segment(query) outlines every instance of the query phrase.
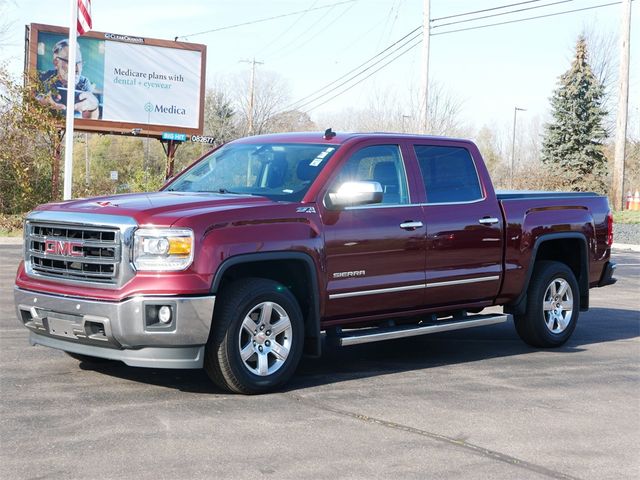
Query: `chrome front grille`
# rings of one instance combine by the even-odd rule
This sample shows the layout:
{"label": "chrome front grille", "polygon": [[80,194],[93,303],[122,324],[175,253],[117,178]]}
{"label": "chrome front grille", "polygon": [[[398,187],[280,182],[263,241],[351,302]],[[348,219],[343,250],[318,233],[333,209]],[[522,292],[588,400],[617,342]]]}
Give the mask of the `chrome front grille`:
{"label": "chrome front grille", "polygon": [[121,238],[119,228],[85,226],[51,223],[44,223],[29,221],[26,226],[26,259],[33,274],[55,279],[73,280],[96,283],[114,284],[118,283],[119,267],[122,256]]}

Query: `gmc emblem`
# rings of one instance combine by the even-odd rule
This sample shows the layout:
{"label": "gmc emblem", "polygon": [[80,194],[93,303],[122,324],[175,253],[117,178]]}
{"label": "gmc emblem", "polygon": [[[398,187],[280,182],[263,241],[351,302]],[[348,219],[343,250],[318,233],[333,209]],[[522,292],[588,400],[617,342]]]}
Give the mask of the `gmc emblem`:
{"label": "gmc emblem", "polygon": [[80,242],[65,241],[55,240],[45,240],[45,253],[47,254],[67,256],[76,257],[83,257],[84,253],[82,249],[82,243]]}

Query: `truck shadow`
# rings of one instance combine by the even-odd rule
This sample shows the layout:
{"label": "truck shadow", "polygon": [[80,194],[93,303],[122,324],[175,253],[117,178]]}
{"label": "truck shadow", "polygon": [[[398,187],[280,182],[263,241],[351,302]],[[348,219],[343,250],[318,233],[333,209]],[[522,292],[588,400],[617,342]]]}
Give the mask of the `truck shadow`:
{"label": "truck shadow", "polygon": [[[543,350],[530,347],[519,339],[512,322],[504,324],[383,342],[341,348],[324,345],[322,357],[315,359],[303,358],[296,373],[283,390],[289,391],[396,373],[428,369],[489,359],[524,355]],[[582,313],[577,328],[569,342],[553,352],[567,354],[584,351],[588,345],[634,338],[640,336],[640,313],[632,310],[593,308],[588,312]],[[220,394],[225,393],[213,385],[202,370],[166,370],[129,367],[119,362],[93,363],[81,362],[80,368],[128,380],[194,393]],[[555,356],[553,362],[562,361]]]}

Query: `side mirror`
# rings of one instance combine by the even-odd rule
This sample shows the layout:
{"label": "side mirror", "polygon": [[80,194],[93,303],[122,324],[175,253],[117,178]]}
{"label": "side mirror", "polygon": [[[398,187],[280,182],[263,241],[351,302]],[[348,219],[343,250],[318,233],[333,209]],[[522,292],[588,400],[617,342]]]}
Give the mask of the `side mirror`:
{"label": "side mirror", "polygon": [[364,205],[381,203],[383,198],[383,191],[380,183],[373,181],[353,181],[347,182],[340,185],[337,191],[328,193],[325,198],[325,205],[328,209],[337,210],[352,206]]}

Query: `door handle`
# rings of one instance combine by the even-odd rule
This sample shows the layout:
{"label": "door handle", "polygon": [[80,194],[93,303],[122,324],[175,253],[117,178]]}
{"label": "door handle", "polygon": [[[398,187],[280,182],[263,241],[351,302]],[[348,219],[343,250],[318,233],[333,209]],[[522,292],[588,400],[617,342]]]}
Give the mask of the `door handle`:
{"label": "door handle", "polygon": [[400,228],[407,230],[415,230],[415,229],[423,227],[423,223],[419,221],[407,221],[400,224]]}
{"label": "door handle", "polygon": [[495,224],[499,222],[499,219],[494,217],[484,217],[478,220],[480,224],[487,225],[491,225]]}

